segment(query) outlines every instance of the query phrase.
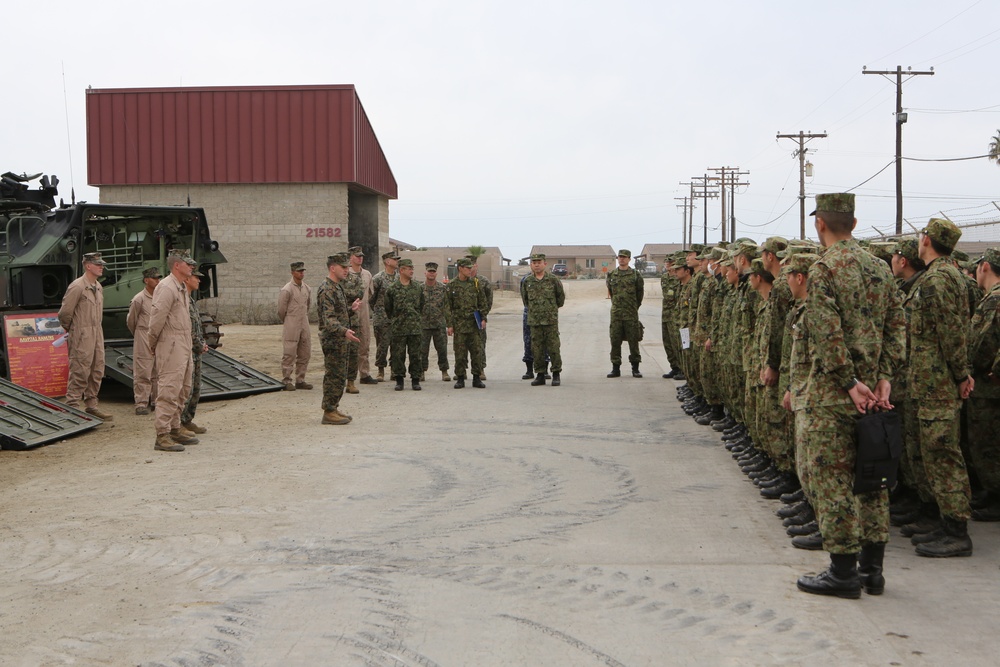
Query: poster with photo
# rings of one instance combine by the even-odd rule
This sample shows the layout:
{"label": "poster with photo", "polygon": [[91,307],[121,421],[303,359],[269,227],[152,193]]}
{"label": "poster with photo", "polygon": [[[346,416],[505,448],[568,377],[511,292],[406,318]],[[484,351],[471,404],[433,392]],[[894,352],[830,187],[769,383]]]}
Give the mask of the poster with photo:
{"label": "poster with photo", "polygon": [[65,333],[57,318],[57,311],[29,313],[22,312],[4,315],[4,337],[8,366],[8,377],[12,382],[46,396],[53,397],[65,396],[68,374],[68,350]]}

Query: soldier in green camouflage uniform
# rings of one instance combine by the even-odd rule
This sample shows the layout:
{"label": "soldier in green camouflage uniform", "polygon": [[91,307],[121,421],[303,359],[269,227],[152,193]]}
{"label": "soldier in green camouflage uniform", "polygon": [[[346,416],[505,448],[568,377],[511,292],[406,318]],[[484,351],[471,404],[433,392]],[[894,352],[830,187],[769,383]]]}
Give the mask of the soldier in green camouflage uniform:
{"label": "soldier in green camouflage uniform", "polygon": [[914,427],[928,487],[941,512],[941,526],[919,531],[911,530],[918,555],[940,557],[972,555],[972,544],[967,531],[967,522],[971,516],[969,479],[960,444],[960,413],[962,401],[970,394],[974,385],[967,348],[968,320],[967,289],[964,278],[949,256],[962,233],[952,222],[941,219],[931,219],[919,237],[919,255],[928,268],[914,283],[904,302],[909,315],[907,334],[907,419]]}
{"label": "soldier in green camouflage uniform", "polygon": [[395,252],[386,252],[381,257],[385,268],[372,278],[369,305],[372,315],[372,325],[376,340],[376,365],[378,369],[377,380],[384,381],[384,370],[387,365],[387,358],[390,341],[389,326],[389,320],[384,308],[384,296],[386,288],[398,278],[397,269],[399,258]]}
{"label": "soldier in green camouflage uniform", "polygon": [[346,384],[350,343],[360,341],[350,327],[350,312],[360,309],[361,301],[347,302],[341,283],[346,277],[351,263],[346,253],[340,253],[327,258],[328,275],[317,291],[317,312],[319,323],[319,336],[324,358],[324,369],[322,408],[324,412],[321,424],[344,425],[353,419],[338,409]]}
{"label": "soldier in green camouflage uniform", "polygon": [[705,246],[701,244],[693,244],[685,254],[685,262],[693,271],[691,279],[686,286],[685,297],[687,303],[686,318],[680,321],[680,326],[688,330],[690,345],[684,357],[686,365],[684,371],[687,378],[687,386],[693,394],[699,407],[703,407],[705,403],[700,367],[701,352],[703,348],[699,346],[696,338],[698,307],[700,300],[700,294],[706,283],[707,276],[704,270],[704,261],[699,258],[705,250]]}
{"label": "soldier in green camouflage uniform", "polygon": [[643,299],[643,280],[637,271],[629,267],[631,251],[623,249],[618,252],[618,267],[611,271],[606,278],[606,286],[612,302],[611,307],[610,333],[612,370],[607,377],[619,377],[622,360],[621,351],[623,341],[628,341],[629,349],[629,357],[633,377],[642,378],[639,368],[641,361],[639,342],[642,337],[638,311]]}
{"label": "soldier in green camouflage uniform", "polygon": [[679,329],[677,321],[677,305],[680,289],[680,283],[673,271],[676,260],[675,256],[669,256],[665,259],[663,274],[661,278],[662,309],[661,314],[661,330],[663,343],[670,368],[669,372],[663,374],[663,378],[683,379],[683,374],[680,368],[680,348]]}
{"label": "soldier in green camouflage uniform", "polygon": [[546,361],[544,354],[548,353],[551,363],[552,386],[560,386],[561,363],[560,342],[558,326],[558,309],[565,304],[565,294],[560,279],[545,270],[547,257],[542,253],[531,254],[530,265],[532,273],[521,282],[520,289],[522,301],[527,311],[527,320],[530,328],[532,352],[535,376],[531,384],[535,386],[545,385]]}
{"label": "soldier in green camouflage uniform", "polygon": [[[480,279],[478,276],[478,256],[472,255],[467,255],[466,258],[472,262],[472,278],[484,293],[488,311],[492,310],[494,296],[493,291],[493,287],[489,279]],[[481,338],[482,353],[483,361],[483,370],[481,374],[481,379],[486,380],[485,369],[487,365],[487,359],[486,350],[488,333],[486,328],[482,328],[478,332]]]}
{"label": "soldier in green camouflage uniform", "polygon": [[[352,303],[356,300],[364,301],[366,288],[362,273],[349,271],[341,285],[348,303]],[[358,342],[350,342],[349,347],[349,354],[346,389],[346,393],[355,394],[359,393],[354,382],[358,374],[360,338]],[[350,328],[354,331],[360,331],[360,310],[350,312]],[[363,257],[363,249],[359,246],[352,246],[348,251],[348,257]]]}
{"label": "soldier in green camouflage uniform", "polygon": [[699,375],[706,406],[693,414],[697,423],[705,425],[724,417],[721,392],[718,385],[718,373],[716,367],[717,352],[713,347],[713,338],[717,340],[716,329],[719,323],[714,308],[720,306],[722,294],[720,288],[721,274],[715,274],[712,270],[725,253],[723,248],[707,248],[699,258],[703,263],[704,281],[699,296],[695,326],[695,338],[697,342],[697,353],[699,357]]}
{"label": "soldier in green camouflage uniform", "polygon": [[[486,388],[481,378],[483,367],[482,341],[479,331],[486,326],[489,309],[484,291],[472,276],[472,261],[463,258],[457,261],[458,276],[448,284],[447,290],[448,298],[447,322],[449,335],[453,335],[453,343],[455,358],[455,372],[456,382],[454,387],[460,389],[465,387],[466,370],[471,357],[472,383],[475,388]],[[482,327],[477,324],[476,313],[478,313]]]}
{"label": "soldier in green camouflage uniform", "polygon": [[202,355],[207,351],[208,347],[205,340],[200,316],[194,296],[200,284],[200,279],[205,276],[198,269],[197,262],[190,258],[185,260],[192,268],[192,274],[186,281],[189,292],[189,312],[191,321],[192,347],[192,359],[193,363],[191,385],[191,393],[186,402],[181,414],[181,426],[186,429],[197,434],[206,434],[207,429],[193,422],[200,398],[200,390],[202,374]]}
{"label": "soldier in green camouflage uniform", "polygon": [[422,341],[422,313],[425,302],[423,286],[413,281],[414,267],[411,259],[401,259],[398,266],[399,274],[398,280],[387,288],[384,299],[385,310],[390,319],[390,332],[391,338],[390,349],[392,374],[396,382],[395,390],[399,391],[403,390],[403,381],[407,370],[406,359],[409,354],[409,370],[413,390],[422,390],[419,383],[423,368],[423,359],[420,349]]}
{"label": "soldier in green camouflage uniform", "polygon": [[438,263],[428,261],[425,265],[425,282],[423,286],[425,301],[422,317],[422,346],[423,368],[424,374],[429,369],[429,363],[430,345],[432,340],[438,356],[438,367],[442,375],[442,381],[450,381],[447,348],[447,329],[446,325],[447,291],[446,287],[437,281]]}
{"label": "soldier in green camouflage uniform", "polygon": [[[816,576],[805,575],[797,581],[799,589],[809,593],[859,598],[862,584],[858,568],[859,551],[866,591],[879,594],[884,586],[881,570],[889,524],[887,491],[853,494],[857,442],[856,425],[858,415],[874,409],[890,409],[891,378],[905,359],[905,320],[898,291],[888,266],[862,249],[851,235],[857,221],[854,216],[854,194],[817,195],[815,228],[826,252],[809,268],[805,313],[809,336],[819,344],[813,346],[804,392],[804,405],[795,415],[798,472],[813,506],[825,549],[832,555],[830,568]],[[800,367],[793,361],[793,385]]]}
{"label": "soldier in green camouflage uniform", "polygon": [[979,521],[1000,521],[1000,441],[996,438],[1000,430],[1000,248],[989,248],[979,262],[977,268],[977,281],[986,294],[979,303],[972,321],[968,347],[976,388],[968,401],[968,430],[971,459],[975,471],[988,495],[988,502],[984,507],[972,511],[972,519]]}

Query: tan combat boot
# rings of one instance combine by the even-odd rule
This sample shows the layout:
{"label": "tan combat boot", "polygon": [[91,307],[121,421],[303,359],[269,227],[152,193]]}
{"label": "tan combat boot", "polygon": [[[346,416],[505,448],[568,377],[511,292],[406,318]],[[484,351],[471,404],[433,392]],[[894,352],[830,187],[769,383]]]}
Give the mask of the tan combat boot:
{"label": "tan combat boot", "polygon": [[341,418],[344,418],[348,420],[348,422],[352,421],[353,417],[339,410],[339,406],[335,411]]}
{"label": "tan combat boot", "polygon": [[384,380],[384,367],[378,367],[378,373],[376,378],[378,382],[383,382]]}
{"label": "tan combat boot", "polygon": [[97,407],[93,407],[91,408],[86,408],[85,412],[104,421],[114,421],[114,416],[101,410]]}
{"label": "tan combat boot", "polygon": [[353,380],[348,380],[347,382],[345,391],[349,394],[358,394],[359,390],[356,388]]}
{"label": "tan combat boot", "polygon": [[302,382],[298,382],[293,386],[297,389],[308,390],[313,390],[313,384],[303,381]]}
{"label": "tan combat boot", "polygon": [[169,437],[176,443],[183,445],[194,445],[199,443],[198,438],[193,433],[182,428],[177,428],[170,431]]}
{"label": "tan combat boot", "polygon": [[447,371],[445,370],[446,371],[442,371],[442,381],[451,381],[451,378]]}
{"label": "tan combat boot", "polygon": [[207,429],[203,427],[199,426],[193,422],[185,422],[181,425],[184,430],[191,432],[193,434],[202,434],[207,433]]}
{"label": "tan combat boot", "polygon": [[165,434],[157,434],[154,446],[154,450],[158,451],[175,452],[180,452],[185,450],[185,447],[181,444],[175,442],[169,434],[163,433]]}
{"label": "tan combat boot", "polygon": [[325,411],[321,422],[322,424],[337,425],[344,425],[350,422],[350,418],[341,414],[336,410],[329,411]]}
{"label": "tan combat boot", "polygon": [[283,390],[286,391],[295,391],[297,387],[293,383],[289,381],[290,382],[285,382],[283,385]]}

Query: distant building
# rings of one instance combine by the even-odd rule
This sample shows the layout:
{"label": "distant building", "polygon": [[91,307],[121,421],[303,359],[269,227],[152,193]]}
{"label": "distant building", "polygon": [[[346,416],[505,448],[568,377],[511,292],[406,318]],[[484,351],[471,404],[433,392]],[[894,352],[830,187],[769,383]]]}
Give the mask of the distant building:
{"label": "distant building", "polygon": [[655,265],[658,270],[662,270],[664,261],[666,256],[684,248],[684,244],[674,243],[666,243],[662,244],[656,243],[648,243],[643,246],[640,254],[647,264]]}
{"label": "distant building", "polygon": [[567,265],[569,277],[586,277],[597,278],[605,276],[607,272],[613,270],[617,264],[616,259],[617,250],[609,245],[536,245],[531,247],[531,254],[541,253],[546,255],[546,262],[549,269],[555,264],[561,263]]}
{"label": "distant building", "polygon": [[[445,278],[453,278],[456,274],[456,262],[468,254],[468,246],[464,247],[431,247],[411,250],[405,249],[398,252],[402,258],[408,258],[413,261],[417,277],[422,279],[424,266],[427,262],[434,262],[438,264],[438,279],[443,282]],[[511,260],[504,257],[499,247],[484,246],[485,253],[479,256],[477,263],[479,277],[490,280],[494,284],[509,281],[510,264]]]}

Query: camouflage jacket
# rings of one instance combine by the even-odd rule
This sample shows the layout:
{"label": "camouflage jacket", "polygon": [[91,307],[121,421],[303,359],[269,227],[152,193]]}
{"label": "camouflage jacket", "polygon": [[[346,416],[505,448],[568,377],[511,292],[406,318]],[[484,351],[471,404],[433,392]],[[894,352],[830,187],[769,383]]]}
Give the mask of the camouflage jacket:
{"label": "camouflage jacket", "polygon": [[705,274],[697,303],[697,311],[695,317],[695,325],[692,334],[692,342],[697,344],[699,348],[703,349],[704,344],[711,336],[710,332],[712,324],[714,297],[719,286],[717,280],[709,274]]}
{"label": "camouflage jacket", "polygon": [[438,329],[446,327],[448,302],[447,299],[447,288],[443,284],[436,282],[429,287],[425,282],[423,286],[425,302],[422,317],[422,329]]}
{"label": "camouflage jacket", "polygon": [[713,348],[717,350],[721,362],[725,364],[735,364],[733,357],[733,313],[739,297],[739,292],[734,286],[724,282],[723,289],[723,299],[719,314],[718,341],[713,337]]}
{"label": "camouflage jacket", "polygon": [[422,313],[425,302],[423,287],[418,283],[411,281],[407,286],[397,280],[386,289],[384,299],[385,310],[390,320],[390,330],[392,336],[400,336],[420,334],[422,325]]}
{"label": "camouflage jacket", "polygon": [[398,280],[398,272],[391,274],[381,271],[374,275],[371,281],[371,294],[369,298],[369,305],[372,315],[372,322],[375,327],[381,327],[388,326],[389,320],[384,307],[384,297],[386,288],[394,282]]}
{"label": "camouflage jacket", "polygon": [[559,278],[546,271],[540,279],[531,274],[522,281],[520,287],[520,292],[523,304],[527,309],[527,322],[528,326],[553,325],[558,324],[558,309],[565,304],[565,295],[563,287]]}
{"label": "camouflage jacket", "polygon": [[1000,398],[1000,387],[991,383],[986,377],[991,373],[1000,379],[1000,283],[989,290],[978,304],[971,325],[968,347],[970,360],[976,382],[973,397],[978,398]]}
{"label": "camouflage jacket", "polygon": [[477,331],[477,326],[473,312],[478,311],[484,321],[489,311],[485,294],[475,278],[464,280],[457,278],[449,282],[447,289],[447,301],[448,307],[446,313],[448,327],[462,333]]}
{"label": "camouflage jacket", "polygon": [[769,295],[768,299],[761,298],[757,304],[756,313],[756,319],[757,325],[752,333],[752,352],[751,377],[755,386],[764,386],[760,379],[760,373],[766,361],[769,345],[767,321],[770,316],[773,305]]}
{"label": "camouflage jacket", "polygon": [[781,359],[778,385],[782,393],[790,388],[790,369],[793,339],[793,325],[795,321],[795,315],[799,306],[803,303],[801,300],[795,300],[786,316],[783,326],[782,347],[782,354]]}
{"label": "camouflage jacket", "polygon": [[808,403],[806,395],[814,351],[807,328],[806,307],[806,300],[800,300],[788,314],[790,345],[789,364],[787,388],[791,395],[791,405],[793,412],[806,408]]}
{"label": "camouflage jacket", "polygon": [[695,272],[692,276],[687,285],[687,308],[686,317],[680,323],[681,327],[687,327],[690,331],[693,339],[697,316],[697,310],[700,293],[703,287],[706,276],[703,272]]}
{"label": "camouflage jacket", "polygon": [[[360,300],[364,301],[366,294],[366,288],[363,273],[360,272],[356,273],[349,270],[346,277],[340,283],[349,307],[356,300]],[[359,311],[349,310],[351,325],[352,328],[357,328],[359,321]]]}
{"label": "camouflage jacket", "polygon": [[202,323],[196,301],[193,297],[193,295],[189,295],[189,310],[191,321],[192,349],[193,354],[197,356],[203,353],[205,342]]}
{"label": "camouflage jacket", "polygon": [[764,335],[767,341],[767,350],[764,364],[776,371],[780,370],[782,354],[782,343],[784,336],[787,315],[791,308],[793,299],[787,280],[780,278],[776,278],[768,300],[769,304],[767,316],[763,323],[757,324],[765,327]]}
{"label": "camouflage jacket", "polygon": [[960,400],[957,384],[967,378],[970,373],[968,346],[967,288],[964,278],[948,258],[941,257],[933,260],[905,297],[904,307],[909,317],[906,337],[907,365],[908,371],[906,377],[908,398],[918,401],[918,416],[923,419],[946,418],[954,406],[928,404],[934,402],[955,402]]}
{"label": "camouflage jacket", "polygon": [[660,280],[662,299],[662,303],[661,322],[673,321],[676,319],[677,305],[681,288],[679,280],[674,275],[664,274]]}
{"label": "camouflage jacket", "polygon": [[643,278],[633,269],[629,268],[625,270],[617,268],[607,274],[606,282],[607,290],[611,297],[611,320],[638,321],[638,310],[641,305],[643,297]]}
{"label": "camouflage jacket", "polygon": [[344,334],[350,327],[350,309],[341,284],[334,281],[327,277],[317,290],[317,312],[319,323],[319,337],[322,346],[325,350],[346,341]]}
{"label": "camouflage jacket", "polygon": [[880,379],[890,382],[897,369],[905,360],[905,321],[899,293],[887,264],[867,252],[852,238],[832,244],[810,268],[808,278],[809,289],[806,299],[806,322],[810,336],[818,343],[813,348],[812,361],[804,395],[809,407],[842,405],[854,408],[847,389],[855,377],[873,390]]}
{"label": "camouflage jacket", "polygon": [[740,277],[742,289],[742,298],[739,304],[740,309],[737,314],[737,327],[734,331],[734,345],[737,349],[737,353],[740,357],[743,371],[749,373],[758,371],[757,356],[754,344],[754,333],[757,323],[757,314],[761,299],[760,295],[749,286],[749,273]]}
{"label": "camouflage jacket", "polygon": [[677,315],[675,324],[678,329],[684,328],[688,326],[687,322],[689,317],[692,279],[685,284],[679,284],[679,293],[677,307]]}
{"label": "camouflage jacket", "polygon": [[492,311],[492,307],[494,298],[493,287],[490,281],[477,276],[472,279],[478,282],[479,287],[484,293],[486,300],[486,312]]}

